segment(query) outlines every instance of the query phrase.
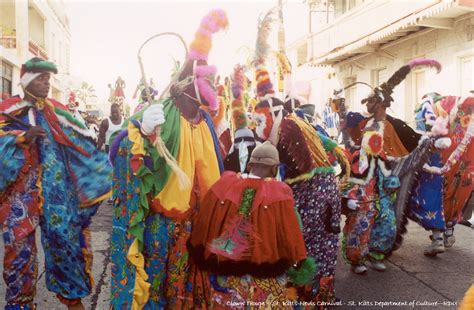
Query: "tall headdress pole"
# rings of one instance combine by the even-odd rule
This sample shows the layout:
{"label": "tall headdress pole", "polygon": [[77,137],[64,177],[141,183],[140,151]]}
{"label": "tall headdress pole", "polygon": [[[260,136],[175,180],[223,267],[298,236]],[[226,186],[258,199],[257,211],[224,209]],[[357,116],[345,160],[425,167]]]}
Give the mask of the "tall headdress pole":
{"label": "tall headdress pole", "polygon": [[[278,37],[278,53],[280,56],[277,57],[282,57],[286,58],[285,42],[285,32],[283,14],[283,0],[278,0],[278,18],[279,22]],[[292,73],[290,68],[288,72],[288,67],[286,67],[288,60],[286,59],[286,62],[279,59],[278,62],[279,71],[278,78],[278,91],[283,94],[284,90],[285,84],[285,79],[289,73]]]}
{"label": "tall headdress pole", "polygon": [[[177,175],[179,182],[180,188],[187,188],[191,184],[189,179],[182,169],[179,166],[176,160],[169,151],[166,146],[164,142],[161,138],[161,129],[158,125],[155,129],[156,138],[154,144],[160,156],[164,158],[166,162],[171,168],[173,172]],[[150,93],[149,86],[147,80],[143,62],[141,55],[141,51],[146,44],[157,37],[164,36],[168,35],[175,36],[180,40],[184,47],[186,55],[185,59],[189,58],[188,57],[188,51],[187,46],[183,38],[179,34],[172,32],[164,32],[152,36],[145,41],[139,48],[137,56],[140,67],[142,78],[145,86],[145,90],[148,102],[152,103],[152,94]],[[173,79],[171,81],[162,93],[160,99],[164,97],[169,95],[169,90],[171,86],[175,81],[183,69],[184,66],[182,65],[178,73],[174,75]]]}
{"label": "tall headdress pole", "polygon": [[255,69],[255,78],[257,85],[257,97],[261,99],[266,96],[273,96],[274,93],[273,86],[270,79],[269,73],[266,68],[265,64],[270,52],[271,48],[270,44],[268,42],[268,38],[271,31],[272,24],[275,19],[274,17],[277,7],[274,7],[266,13],[263,17],[259,19],[258,24],[258,30],[254,58],[252,64]]}

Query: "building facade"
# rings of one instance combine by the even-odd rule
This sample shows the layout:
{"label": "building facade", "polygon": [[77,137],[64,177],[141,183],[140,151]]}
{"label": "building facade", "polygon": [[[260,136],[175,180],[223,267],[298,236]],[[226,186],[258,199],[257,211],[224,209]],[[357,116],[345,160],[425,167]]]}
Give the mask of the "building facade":
{"label": "building facade", "polygon": [[[308,68],[318,68],[312,72],[322,71],[326,73],[318,76],[322,84],[346,86],[356,81],[366,82],[374,87],[385,81],[400,67],[415,58],[434,58],[444,66],[440,74],[428,69],[415,70],[394,91],[394,102],[389,113],[414,125],[414,107],[424,93],[434,91],[447,95],[467,95],[474,89],[473,80],[474,54],[474,0],[466,0],[422,1],[368,0],[310,0],[310,33],[291,46],[301,71],[308,71]],[[367,87],[360,84],[345,91],[347,100],[351,110],[362,111],[361,99],[371,90]]]}
{"label": "building facade", "polygon": [[67,102],[70,61],[70,45],[71,37],[69,23],[64,4],[61,0],[49,0],[45,1],[35,0],[1,0],[0,5],[0,56],[1,68],[0,77],[1,81],[0,86],[1,100],[13,95],[22,93],[19,85],[21,64],[35,56],[50,60],[57,64],[59,73],[51,78],[51,97],[63,102]]}

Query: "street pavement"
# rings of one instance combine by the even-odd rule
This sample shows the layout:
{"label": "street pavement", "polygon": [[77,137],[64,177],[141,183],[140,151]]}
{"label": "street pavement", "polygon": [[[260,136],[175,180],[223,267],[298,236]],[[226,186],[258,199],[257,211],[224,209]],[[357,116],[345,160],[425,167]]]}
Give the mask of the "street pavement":
{"label": "street pavement", "polygon": [[[414,223],[410,223],[402,248],[397,251],[388,259],[386,272],[378,272],[369,268],[367,275],[358,275],[351,273],[349,267],[339,255],[336,277],[336,294],[342,301],[342,305],[335,308],[340,309],[383,309],[414,309],[407,305],[411,302],[415,303],[415,309],[457,309],[456,304],[460,301],[470,285],[474,282],[474,229],[457,224],[455,232],[456,242],[453,248],[435,258],[428,258],[423,255],[423,248],[429,244],[429,233]],[[97,309],[104,310],[109,309],[110,291],[110,263],[109,250],[112,212],[109,205],[103,203],[91,226],[94,257],[93,273],[95,281],[94,289],[91,295],[83,301],[87,309]],[[59,305],[53,293],[46,291],[44,279],[43,253],[39,245],[39,257],[40,265],[37,296],[35,300],[39,309],[66,309],[66,306]],[[0,309],[4,308],[5,285],[1,280],[0,291]],[[0,258],[3,258],[3,241],[0,241]],[[387,302],[400,303],[390,307]],[[39,234],[36,241],[40,246]]]}

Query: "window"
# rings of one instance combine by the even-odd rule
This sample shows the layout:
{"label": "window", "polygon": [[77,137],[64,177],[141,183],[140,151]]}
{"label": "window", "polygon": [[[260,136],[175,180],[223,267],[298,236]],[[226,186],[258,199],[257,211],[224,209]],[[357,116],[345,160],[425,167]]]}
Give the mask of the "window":
{"label": "window", "polygon": [[414,112],[416,105],[420,102],[422,97],[427,93],[427,89],[425,81],[425,70],[419,70],[412,73],[411,82],[412,80],[411,86],[412,84],[411,91],[411,95],[408,101],[409,102],[405,102],[404,109],[405,120],[410,126],[415,127],[415,117]]}
{"label": "window", "polygon": [[388,80],[389,76],[388,76],[386,68],[382,68],[378,69],[372,70],[372,83],[371,83],[373,87],[379,86],[379,85]]}
{"label": "window", "polygon": [[58,43],[58,54],[59,60],[59,64],[62,68],[64,66],[63,59],[62,43],[60,40]]}
{"label": "window", "polygon": [[474,86],[473,79],[472,75],[474,74],[473,70],[474,62],[474,56],[469,56],[471,57],[465,57],[461,58],[460,75],[460,84],[461,88],[460,91],[461,91],[460,95],[462,96],[466,96],[470,93],[469,92],[474,90]]}
{"label": "window", "polygon": [[335,0],[335,3],[336,17],[342,14],[346,13],[362,4],[365,0]]}
{"label": "window", "polygon": [[52,37],[50,50],[52,54],[52,58],[53,62],[56,62],[56,54],[57,56],[56,47],[56,37],[54,33],[52,33]]}
{"label": "window", "polygon": [[13,67],[5,62],[1,62],[0,83],[0,102],[11,97],[12,93],[12,79]]}
{"label": "window", "polygon": [[[356,106],[356,91],[357,85],[355,85],[345,90],[346,105],[348,106],[350,110],[354,111]],[[349,78],[344,78],[344,87],[348,87],[347,86],[356,82],[356,77],[347,77]]]}
{"label": "window", "polygon": [[68,73],[69,72],[70,62],[70,48],[68,44],[66,44],[65,59],[65,65],[64,72]]}

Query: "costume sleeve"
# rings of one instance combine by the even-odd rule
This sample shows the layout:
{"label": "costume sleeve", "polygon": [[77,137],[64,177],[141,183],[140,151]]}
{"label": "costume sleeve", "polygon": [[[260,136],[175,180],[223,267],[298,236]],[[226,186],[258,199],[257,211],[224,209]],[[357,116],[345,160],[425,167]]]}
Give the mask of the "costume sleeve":
{"label": "costume sleeve", "polygon": [[67,162],[73,181],[78,193],[81,207],[89,207],[104,200],[111,195],[112,172],[112,168],[105,153],[97,149],[95,145],[90,139],[75,132],[70,128],[64,127],[63,130],[69,137],[73,143],[86,151],[91,157],[85,156],[70,148],[63,148],[67,155]]}
{"label": "costume sleeve", "polygon": [[19,175],[20,171],[23,166],[25,162],[25,155],[24,150],[21,146],[23,139],[24,131],[14,130],[16,131],[9,131],[5,132],[0,129],[0,152],[1,156],[0,163],[0,194],[5,191],[9,184],[15,181]]}

